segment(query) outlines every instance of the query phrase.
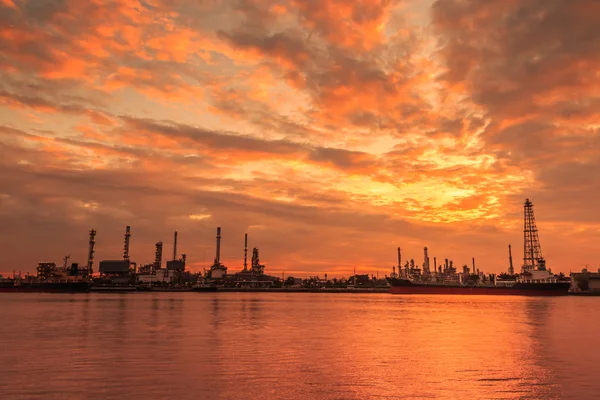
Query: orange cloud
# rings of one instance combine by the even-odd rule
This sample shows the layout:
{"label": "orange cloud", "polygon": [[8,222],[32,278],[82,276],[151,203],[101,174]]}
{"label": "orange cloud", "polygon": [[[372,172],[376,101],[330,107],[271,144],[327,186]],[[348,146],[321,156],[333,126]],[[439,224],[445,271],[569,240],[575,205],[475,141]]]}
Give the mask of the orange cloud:
{"label": "orange cloud", "polygon": [[1,5],[2,5],[8,8],[18,9],[18,8],[14,0],[2,0],[0,1]]}
{"label": "orange cloud", "polygon": [[[105,233],[128,223],[139,227],[140,243],[135,255],[140,262],[152,256],[152,244],[176,227],[189,234],[189,261],[200,268],[203,248],[212,243],[213,226],[221,223],[233,246],[225,249],[228,263],[236,264],[235,241],[249,230],[272,267],[305,272],[344,271],[355,265],[372,272],[395,261],[394,249],[399,245],[417,259],[424,245],[457,261],[486,255],[491,271],[505,270],[505,242],[518,242],[522,198],[531,196],[540,208],[540,227],[554,252],[552,264],[568,266],[593,255],[589,249],[574,262],[561,246],[580,243],[600,222],[589,203],[600,200],[598,138],[598,17],[596,1],[561,2],[501,0],[482,2],[438,0],[431,6],[431,24],[412,20],[405,7],[410,1],[246,1],[242,2],[144,1],[65,1],[62,7],[2,0],[0,35],[0,111],[5,119],[0,134],[4,170],[0,177],[0,223],[21,228],[21,237],[32,233],[25,226],[52,227],[49,243],[40,245],[39,254],[24,254],[14,236],[0,235],[0,239],[16,250],[6,261],[27,270],[39,258],[54,257],[60,243],[75,243],[85,258],[86,243],[72,234],[96,226]],[[99,257],[111,257],[120,243],[99,250]]]}

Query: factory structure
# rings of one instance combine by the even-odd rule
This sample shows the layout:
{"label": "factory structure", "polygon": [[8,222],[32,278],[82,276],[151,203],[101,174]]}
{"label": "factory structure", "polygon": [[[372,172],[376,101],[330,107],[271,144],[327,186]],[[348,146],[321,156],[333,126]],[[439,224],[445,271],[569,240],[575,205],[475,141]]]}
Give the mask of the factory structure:
{"label": "factory structure", "polygon": [[177,259],[177,246],[178,232],[174,231],[172,259],[166,261],[164,269],[163,266],[163,242],[157,242],[155,245],[155,253],[154,262],[142,265],[137,273],[137,281],[144,283],[170,283],[174,281],[182,282],[184,279],[187,255],[184,253]]}
{"label": "factory structure", "polygon": [[136,268],[136,264],[130,261],[129,252],[131,233],[131,227],[127,225],[124,237],[123,259],[105,260],[100,261],[99,266],[99,270],[100,276],[104,279],[114,283],[124,284],[130,282],[131,278],[131,272],[135,273]]}
{"label": "factory structure", "polygon": [[[533,209],[533,203],[527,198],[524,205],[524,255],[520,273],[515,274],[512,253],[512,246],[508,244],[508,271],[500,274],[486,274],[477,268],[473,257],[471,267],[464,264],[460,270],[453,265],[452,260],[445,259],[438,267],[436,257],[433,258],[433,268],[431,268],[428,248],[424,247],[422,267],[416,266],[414,260],[407,261],[402,267],[401,248],[397,248],[398,260],[397,266],[393,267],[392,278],[408,280],[428,284],[453,284],[458,285],[490,282],[495,286],[513,286],[519,276],[536,282],[563,278],[562,274],[553,275],[551,270],[546,267],[546,262],[543,256]],[[585,270],[577,277],[581,281],[585,281],[582,287],[599,285],[595,280],[598,276]]]}
{"label": "factory structure", "polygon": [[[161,240],[155,243],[153,261],[139,265],[130,259],[131,227],[126,225],[123,240],[122,258],[109,259],[100,261],[96,273],[95,263],[96,229],[89,230],[87,262],[84,266],[74,262],[69,264],[70,255],[64,256],[62,266],[58,266],[52,261],[42,261],[38,263],[36,278],[41,281],[54,281],[67,282],[82,281],[93,285],[107,287],[111,285],[139,289],[141,285],[145,288],[189,288],[193,286],[197,289],[218,287],[231,288],[266,288],[281,285],[285,279],[265,274],[265,265],[261,263],[259,248],[253,247],[250,255],[248,244],[248,232],[244,234],[243,261],[239,268],[229,268],[223,263],[221,242],[223,239],[221,226],[216,228],[215,256],[211,264],[201,273],[192,273],[186,269],[187,255],[178,253],[178,232],[174,230],[172,253],[168,260],[164,260],[164,244]],[[417,264],[413,258],[403,263],[401,247],[397,247],[397,265],[392,266],[391,281],[403,280],[430,285],[449,285],[470,286],[488,283],[494,286],[513,286],[519,275],[535,280],[540,273],[551,274],[542,255],[531,201],[527,200],[525,204],[524,233],[524,256],[520,274],[516,274],[513,264],[512,247],[508,244],[508,258],[509,264],[507,272],[499,274],[486,274],[475,266],[475,258],[471,258],[471,266],[464,265],[459,269],[449,258],[441,259],[438,265],[438,257],[431,257],[427,247],[423,247],[423,262]],[[600,292],[600,269],[596,272],[589,271],[586,267],[581,273],[571,273],[571,290]],[[549,279],[564,279],[564,274],[554,275]],[[355,272],[353,283],[357,285],[357,276]],[[322,283],[328,283],[327,276]],[[373,283],[376,277],[372,276]]]}
{"label": "factory structure", "polygon": [[36,270],[36,276],[39,280],[46,281],[64,281],[85,280],[89,280],[93,273],[93,268],[96,231],[93,229],[89,231],[89,240],[88,261],[86,266],[79,265],[79,263],[73,262],[69,265],[70,254],[63,257],[63,266],[57,266],[55,262],[51,261],[39,261]]}
{"label": "factory structure", "polygon": [[484,279],[483,273],[475,265],[475,258],[472,258],[472,263],[471,267],[464,264],[460,270],[455,267],[452,260],[446,258],[438,265],[437,257],[433,257],[433,266],[430,259],[428,248],[424,246],[423,253],[423,261],[420,266],[416,264],[415,259],[407,260],[403,266],[401,248],[397,247],[397,265],[392,267],[392,271],[391,278],[416,278],[423,280],[434,282],[453,282],[462,283],[469,280],[478,279]]}
{"label": "factory structure", "polygon": [[168,260],[164,261],[164,246],[162,241],[155,242],[153,261],[139,265],[130,259],[130,251],[132,231],[130,226],[126,226],[123,238],[123,245],[122,258],[107,259],[99,261],[97,273],[95,268],[96,229],[89,230],[89,244],[86,264],[68,263],[71,256],[65,256],[62,268],[51,261],[42,261],[37,264],[37,278],[43,280],[85,280],[101,286],[113,285],[122,286],[134,286],[140,284],[148,286],[159,286],[172,285],[187,286],[199,284],[208,284],[235,287],[268,287],[281,279],[265,274],[265,267],[260,261],[258,247],[252,248],[250,264],[248,258],[248,233],[244,236],[243,263],[239,271],[231,273],[221,260],[221,227],[217,227],[216,236],[216,253],[211,266],[202,273],[192,273],[186,270],[186,253],[178,254],[178,232],[174,231],[172,255]]}
{"label": "factory structure", "polygon": [[202,278],[204,282],[217,283],[238,287],[270,287],[275,281],[279,281],[279,277],[270,276],[265,274],[265,266],[260,263],[259,254],[259,248],[253,247],[250,269],[248,266],[248,234],[246,233],[244,239],[244,254],[242,270],[232,274],[228,274],[228,269],[221,261],[221,228],[217,226],[216,243],[216,254],[213,263],[208,270],[205,270]]}
{"label": "factory structure", "polygon": [[575,290],[582,291],[587,291],[600,292],[600,268],[595,272],[591,271],[586,267],[580,272],[576,272],[570,274],[572,282],[572,286]]}
{"label": "factory structure", "polygon": [[174,232],[173,249],[173,257],[163,265],[163,241],[155,243],[154,261],[153,262],[140,265],[139,270],[136,262],[131,261],[129,254],[131,235],[131,229],[128,225],[125,231],[123,253],[123,258],[119,260],[104,260],[100,262],[99,270],[101,278],[115,284],[122,284],[139,282],[142,283],[170,283],[174,281],[182,282],[190,279],[185,279],[186,253],[177,258],[177,241],[178,235],[177,231]]}

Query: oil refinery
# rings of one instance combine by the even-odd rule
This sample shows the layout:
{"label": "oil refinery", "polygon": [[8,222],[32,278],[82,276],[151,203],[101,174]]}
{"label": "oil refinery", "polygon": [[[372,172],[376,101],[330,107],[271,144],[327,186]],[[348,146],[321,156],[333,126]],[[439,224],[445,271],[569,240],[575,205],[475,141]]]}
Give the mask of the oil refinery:
{"label": "oil refinery", "polygon": [[583,295],[600,295],[600,273],[590,272],[586,269],[580,273],[572,273],[570,279],[561,274],[555,275],[547,268],[542,253],[533,211],[533,204],[527,199],[524,206],[524,230],[525,234],[523,266],[520,274],[515,274],[511,245],[508,246],[509,265],[506,274],[486,274],[475,267],[475,258],[471,258],[472,266],[463,265],[460,271],[449,258],[444,258],[438,266],[438,259],[434,256],[432,266],[428,247],[423,247],[423,263],[419,267],[412,258],[403,265],[401,247],[397,247],[397,265],[392,267],[391,275],[381,279],[367,275],[359,276],[354,273],[352,281],[343,279],[337,280],[321,279],[317,276],[299,280],[267,275],[260,259],[258,247],[252,247],[251,260],[248,266],[248,234],[244,234],[243,261],[239,268],[231,268],[224,265],[221,255],[222,227],[216,227],[215,256],[211,265],[201,272],[191,272],[186,267],[187,253],[178,254],[178,231],[173,234],[172,257],[163,262],[164,246],[162,241],[155,242],[153,261],[139,265],[130,259],[130,249],[132,234],[131,226],[125,226],[122,257],[99,261],[97,274],[94,270],[97,230],[89,229],[87,264],[83,265],[75,262],[69,263],[71,255],[65,256],[61,267],[53,261],[39,261],[35,275],[13,273],[11,278],[0,277],[0,291],[82,292],[93,291],[101,292],[154,291],[274,290],[279,288],[330,289],[375,289],[397,294],[431,293],[564,295],[568,293]]}
{"label": "oil refinery", "polygon": [[163,241],[156,242],[153,261],[139,265],[130,259],[130,248],[132,233],[131,226],[126,226],[124,235],[122,258],[101,260],[98,266],[98,273],[94,271],[96,237],[98,232],[94,229],[89,230],[88,262],[83,267],[74,262],[69,265],[70,255],[64,257],[63,266],[58,266],[54,261],[42,261],[38,263],[36,276],[13,273],[13,278],[0,278],[0,291],[45,291],[49,292],[124,291],[183,291],[197,288],[216,287],[251,288],[270,287],[275,283],[280,283],[280,277],[265,275],[265,266],[260,263],[258,247],[253,248],[250,269],[247,264],[248,246],[248,233],[244,238],[244,247],[243,266],[236,273],[229,273],[227,268],[221,261],[221,227],[217,227],[216,236],[216,252],[213,264],[202,272],[191,273],[186,267],[187,254],[177,254],[178,231],[173,233],[173,250],[171,259],[163,263]]}

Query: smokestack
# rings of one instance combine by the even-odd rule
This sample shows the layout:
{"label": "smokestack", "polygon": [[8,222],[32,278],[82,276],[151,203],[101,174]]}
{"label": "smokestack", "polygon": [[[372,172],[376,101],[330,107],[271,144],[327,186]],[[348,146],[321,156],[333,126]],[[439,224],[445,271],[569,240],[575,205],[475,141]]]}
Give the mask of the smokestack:
{"label": "smokestack", "polygon": [[130,235],[131,237],[130,230],[130,226],[126,226],[126,231],[125,235],[124,246],[123,259],[127,261],[129,261],[129,253]]}
{"label": "smokestack", "polygon": [[88,259],[87,268],[88,272],[88,276],[91,276],[93,273],[93,269],[95,246],[95,238],[96,232],[93,228],[89,232],[89,244]]}
{"label": "smokestack", "polygon": [[154,266],[155,270],[160,269],[162,265],[162,261],[163,243],[158,241],[155,245],[155,257]]}
{"label": "smokestack", "polygon": [[398,268],[400,269],[402,265],[401,262],[401,248],[399,247],[397,248],[398,258]]}
{"label": "smokestack", "polygon": [[445,268],[447,271],[449,264],[448,263],[448,259],[446,257],[445,262]]}
{"label": "smokestack", "polygon": [[509,243],[508,247],[509,251],[509,273],[510,275],[514,275],[514,270],[512,256],[511,246]]}
{"label": "smokestack", "polygon": [[424,272],[428,274],[430,271],[429,259],[428,252],[428,248],[426,247],[424,247]]}
{"label": "smokestack", "polygon": [[173,256],[172,260],[175,261],[176,261],[177,255],[177,240],[178,234],[176,230],[174,233]]}
{"label": "smokestack", "polygon": [[248,235],[246,232],[245,237],[244,254],[244,259],[243,270],[246,271],[247,271],[247,254],[248,250],[247,245],[248,239]]}
{"label": "smokestack", "polygon": [[476,271],[475,264],[475,259],[473,256],[472,261],[472,265],[474,273]]}
{"label": "smokestack", "polygon": [[434,269],[437,273],[437,259],[438,258],[434,257]]}
{"label": "smokestack", "polygon": [[216,255],[215,262],[216,264],[220,263],[220,250],[221,232],[221,228],[219,227],[217,227],[216,246]]}

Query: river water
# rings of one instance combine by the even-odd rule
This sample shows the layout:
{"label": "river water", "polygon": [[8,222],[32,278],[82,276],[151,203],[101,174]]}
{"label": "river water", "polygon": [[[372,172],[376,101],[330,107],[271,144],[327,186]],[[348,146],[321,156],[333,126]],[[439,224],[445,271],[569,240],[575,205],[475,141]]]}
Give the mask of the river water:
{"label": "river water", "polygon": [[407,296],[380,294],[172,293],[92,294],[0,294],[0,399],[124,399],[565,399],[600,399],[600,298],[537,298],[481,296]]}

